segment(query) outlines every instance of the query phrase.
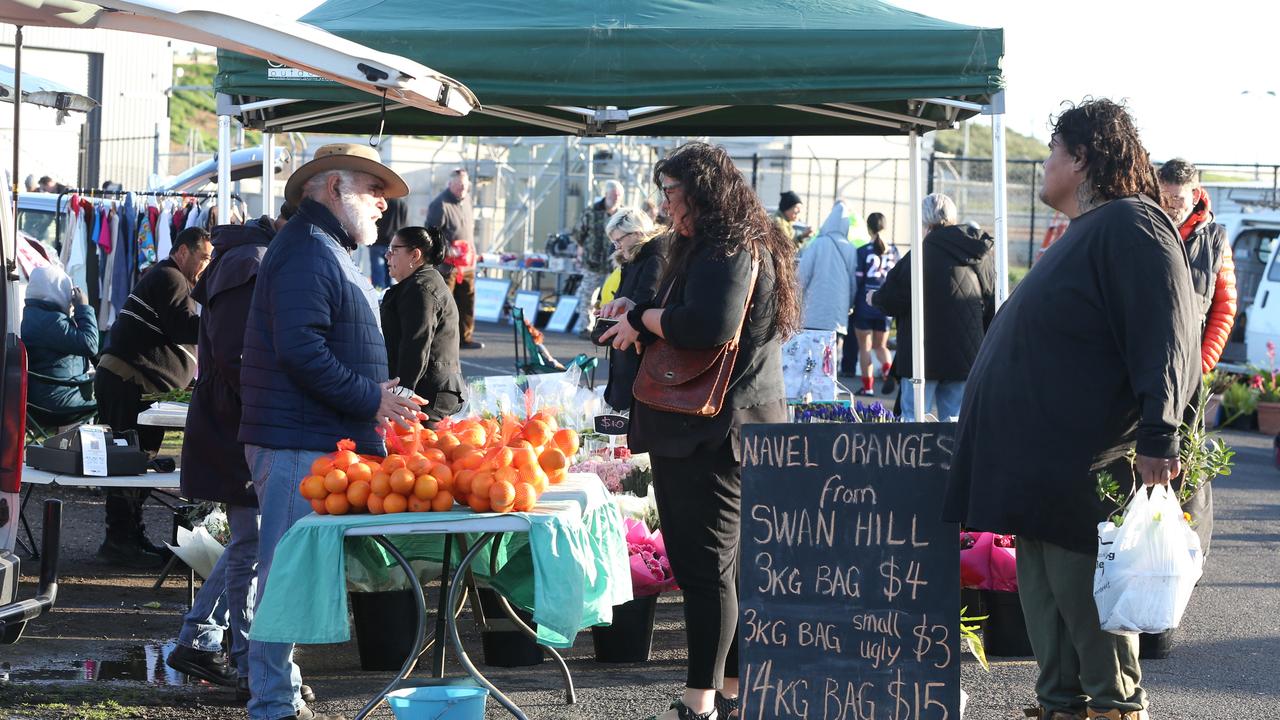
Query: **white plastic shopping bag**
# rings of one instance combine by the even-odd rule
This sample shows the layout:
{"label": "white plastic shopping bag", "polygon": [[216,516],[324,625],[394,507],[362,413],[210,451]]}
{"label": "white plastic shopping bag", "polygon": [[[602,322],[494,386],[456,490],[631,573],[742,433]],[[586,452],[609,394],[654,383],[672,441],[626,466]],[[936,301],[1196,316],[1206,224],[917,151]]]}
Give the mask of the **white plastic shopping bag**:
{"label": "white plastic shopping bag", "polygon": [[1155,486],[1148,497],[1146,489],[1140,489],[1125,509],[1120,526],[1110,521],[1099,523],[1098,561],[1095,570],[1094,596],[1102,629],[1117,634],[1156,633],[1177,627],[1202,570],[1203,558],[1198,537],[1186,521],[1174,495],[1167,486]]}

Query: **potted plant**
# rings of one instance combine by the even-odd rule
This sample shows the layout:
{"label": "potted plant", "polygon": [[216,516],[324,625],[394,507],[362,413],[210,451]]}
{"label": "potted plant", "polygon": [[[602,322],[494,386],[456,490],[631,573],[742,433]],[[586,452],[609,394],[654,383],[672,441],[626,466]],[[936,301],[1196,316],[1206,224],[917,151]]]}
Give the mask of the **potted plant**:
{"label": "potted plant", "polygon": [[1234,380],[1228,384],[1223,392],[1221,401],[1222,415],[1221,426],[1245,430],[1252,429],[1255,423],[1259,392],[1244,382],[1238,380]]}
{"label": "potted plant", "polygon": [[1269,340],[1267,344],[1268,369],[1251,368],[1252,375],[1249,382],[1249,387],[1257,392],[1258,431],[1273,436],[1280,433],[1280,377],[1275,368],[1276,345]]}
{"label": "potted plant", "polygon": [[652,530],[640,519],[628,516],[624,519],[628,549],[634,600],[613,607],[613,621],[611,625],[592,627],[592,637],[596,660],[600,662],[643,662],[649,659],[652,643],[654,619],[658,597],[662,592],[677,588],[660,530]]}

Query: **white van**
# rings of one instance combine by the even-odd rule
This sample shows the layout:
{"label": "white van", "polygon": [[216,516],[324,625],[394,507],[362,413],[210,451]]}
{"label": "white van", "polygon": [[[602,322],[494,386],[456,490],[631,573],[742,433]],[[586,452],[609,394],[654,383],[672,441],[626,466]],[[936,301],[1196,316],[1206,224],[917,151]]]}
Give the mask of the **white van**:
{"label": "white van", "polygon": [[1224,370],[1242,371],[1248,363],[1265,368],[1268,362],[1266,345],[1269,340],[1280,344],[1280,269],[1277,265],[1275,251],[1280,234],[1280,210],[1261,210],[1254,212],[1233,212],[1215,217],[1215,221],[1225,226],[1231,242],[1236,269],[1238,298],[1238,308],[1236,322],[1219,366]]}

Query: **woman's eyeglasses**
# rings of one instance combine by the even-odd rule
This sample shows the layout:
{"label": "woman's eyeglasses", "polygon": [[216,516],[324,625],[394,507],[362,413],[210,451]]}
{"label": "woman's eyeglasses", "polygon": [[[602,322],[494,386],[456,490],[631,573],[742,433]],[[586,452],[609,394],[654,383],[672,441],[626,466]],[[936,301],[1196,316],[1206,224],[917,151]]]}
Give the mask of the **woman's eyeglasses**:
{"label": "woman's eyeglasses", "polygon": [[404,251],[408,249],[409,246],[399,245],[392,243],[388,247],[384,254],[385,256],[389,256],[398,251]]}

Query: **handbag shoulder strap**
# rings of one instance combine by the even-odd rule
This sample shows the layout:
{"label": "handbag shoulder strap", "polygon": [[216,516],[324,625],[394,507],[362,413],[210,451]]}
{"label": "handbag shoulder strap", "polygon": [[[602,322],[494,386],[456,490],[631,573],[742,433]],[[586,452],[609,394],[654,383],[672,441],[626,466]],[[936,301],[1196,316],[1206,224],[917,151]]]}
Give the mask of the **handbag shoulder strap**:
{"label": "handbag shoulder strap", "polygon": [[755,286],[757,280],[760,261],[758,256],[753,253],[749,283],[743,313],[738,328],[733,337],[727,345],[731,348],[735,348],[739,345],[741,337],[746,321],[751,309]]}

